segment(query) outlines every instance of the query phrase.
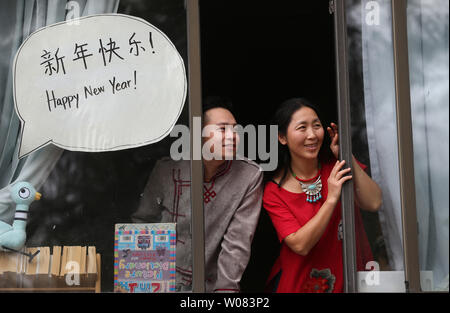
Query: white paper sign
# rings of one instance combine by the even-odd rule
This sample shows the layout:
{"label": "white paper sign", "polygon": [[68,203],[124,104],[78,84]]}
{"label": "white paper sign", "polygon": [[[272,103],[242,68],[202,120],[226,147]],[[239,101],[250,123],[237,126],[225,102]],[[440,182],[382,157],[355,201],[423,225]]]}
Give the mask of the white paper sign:
{"label": "white paper sign", "polygon": [[51,143],[67,150],[93,152],[121,150],[150,144],[159,141],[169,134],[176,122],[183,108],[186,97],[187,83],[184,63],[172,42],[158,29],[142,19],[130,16],[117,14],[105,14],[84,17],[69,25],[65,22],[54,24],[37,31],[27,38],[17,52],[14,63],[14,93],[15,109],[22,123],[19,157],[25,156],[37,149]]}

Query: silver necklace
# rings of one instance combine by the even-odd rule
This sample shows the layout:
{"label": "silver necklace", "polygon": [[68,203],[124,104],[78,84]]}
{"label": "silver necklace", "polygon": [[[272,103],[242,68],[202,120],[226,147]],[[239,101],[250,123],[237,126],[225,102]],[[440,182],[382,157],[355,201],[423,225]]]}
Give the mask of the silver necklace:
{"label": "silver necklace", "polygon": [[[320,164],[319,167],[319,171],[318,176],[308,180],[301,180],[301,179],[297,177],[297,175],[293,173],[292,169],[290,168],[291,173],[295,179],[299,182],[303,192],[306,194],[306,201],[310,203],[314,203],[321,199],[322,197],[321,193],[322,185],[320,171]],[[312,183],[308,183],[308,181],[313,181]]]}

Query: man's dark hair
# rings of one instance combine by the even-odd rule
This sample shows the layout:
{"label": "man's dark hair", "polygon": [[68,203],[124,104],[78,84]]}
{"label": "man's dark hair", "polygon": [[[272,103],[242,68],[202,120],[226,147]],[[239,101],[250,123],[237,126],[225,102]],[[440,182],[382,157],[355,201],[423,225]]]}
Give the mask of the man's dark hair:
{"label": "man's dark hair", "polygon": [[223,108],[229,110],[234,116],[233,109],[233,105],[231,99],[225,96],[208,96],[203,99],[203,105],[202,103],[203,109],[203,113],[204,113],[208,110],[215,108]]}

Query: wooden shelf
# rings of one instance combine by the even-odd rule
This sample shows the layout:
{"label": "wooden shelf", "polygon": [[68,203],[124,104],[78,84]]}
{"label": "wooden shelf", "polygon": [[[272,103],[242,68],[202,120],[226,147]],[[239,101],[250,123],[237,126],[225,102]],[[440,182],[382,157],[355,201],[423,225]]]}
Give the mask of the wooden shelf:
{"label": "wooden shelf", "polygon": [[32,247],[24,249],[23,252],[34,254],[37,250],[41,251],[30,262],[28,257],[19,253],[9,252],[0,252],[0,292],[101,292],[101,257],[93,246],[56,246],[52,247]]}

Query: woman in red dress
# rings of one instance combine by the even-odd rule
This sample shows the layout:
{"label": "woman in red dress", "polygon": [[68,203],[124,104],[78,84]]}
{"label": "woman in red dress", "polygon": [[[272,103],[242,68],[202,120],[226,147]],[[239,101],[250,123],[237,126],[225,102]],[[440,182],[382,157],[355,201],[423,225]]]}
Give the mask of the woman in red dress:
{"label": "woman in red dress", "polygon": [[371,260],[370,248],[362,225],[358,207],[373,212],[377,211],[381,204],[381,191],[377,184],[364,172],[365,166],[352,157],[352,173],[350,167],[345,168],[345,160],[338,161],[338,136],[337,125],[333,123],[327,129],[331,142],[330,146],[324,146],[325,129],[322,124],[316,107],[303,98],[294,98],[283,103],[275,115],[275,122],[278,126],[278,138],[281,145],[278,167],[264,188],[263,205],[270,217],[282,245],[279,256],[273,267],[268,281],[275,292],[343,292],[342,229],[340,197],[343,184],[353,178],[355,189],[355,216],[357,236],[357,246],[359,250],[357,261],[358,269],[363,270],[366,262]]}

